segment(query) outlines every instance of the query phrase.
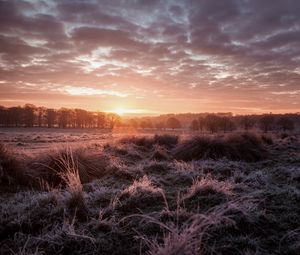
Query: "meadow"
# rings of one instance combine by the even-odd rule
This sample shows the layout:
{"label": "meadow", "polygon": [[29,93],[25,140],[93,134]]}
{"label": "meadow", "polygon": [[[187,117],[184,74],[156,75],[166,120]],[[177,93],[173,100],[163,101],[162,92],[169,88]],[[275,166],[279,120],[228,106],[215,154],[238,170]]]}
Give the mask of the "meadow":
{"label": "meadow", "polygon": [[122,134],[91,130],[2,128],[0,135],[0,254],[147,254],[151,255],[234,254],[300,254],[300,135],[295,132],[284,133],[279,131],[274,133],[248,132],[218,133],[211,135],[194,132],[183,133],[179,132]]}

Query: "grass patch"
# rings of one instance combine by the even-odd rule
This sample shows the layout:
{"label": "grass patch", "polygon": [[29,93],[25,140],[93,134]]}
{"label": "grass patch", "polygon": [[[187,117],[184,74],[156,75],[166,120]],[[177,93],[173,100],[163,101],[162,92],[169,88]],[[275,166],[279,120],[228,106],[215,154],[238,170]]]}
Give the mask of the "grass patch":
{"label": "grass patch", "polygon": [[211,137],[194,137],[188,140],[183,142],[176,147],[173,152],[174,159],[186,161],[205,159],[215,159],[213,160],[224,158],[235,161],[239,161],[254,162],[266,159],[267,155],[267,152],[262,143],[260,139],[253,135],[245,133],[240,135],[240,134],[224,137],[218,138],[220,137],[209,138]]}

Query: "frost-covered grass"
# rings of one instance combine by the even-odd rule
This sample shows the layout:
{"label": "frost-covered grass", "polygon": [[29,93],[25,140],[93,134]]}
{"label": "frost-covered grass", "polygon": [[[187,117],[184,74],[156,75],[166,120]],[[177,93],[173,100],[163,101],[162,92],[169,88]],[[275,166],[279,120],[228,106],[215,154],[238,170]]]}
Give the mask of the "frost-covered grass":
{"label": "frost-covered grass", "polygon": [[[275,134],[263,137],[258,135],[240,134],[231,136],[217,137],[185,138],[168,135],[141,137],[127,137],[109,142],[103,146],[51,149],[46,153],[29,157],[20,155],[4,144],[0,146],[0,254],[165,254],[300,254],[300,136]],[[258,152],[264,153],[260,157],[256,156]],[[232,155],[236,150],[239,155]]]}

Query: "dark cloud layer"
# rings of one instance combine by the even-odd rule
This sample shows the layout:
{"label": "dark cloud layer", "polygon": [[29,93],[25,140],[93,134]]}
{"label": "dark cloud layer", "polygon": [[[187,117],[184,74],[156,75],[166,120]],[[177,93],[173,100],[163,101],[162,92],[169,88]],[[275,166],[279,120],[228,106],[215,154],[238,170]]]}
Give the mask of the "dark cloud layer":
{"label": "dark cloud layer", "polygon": [[[63,105],[62,101],[58,102],[54,98],[65,98],[69,105],[74,99],[72,92],[76,93],[77,105],[88,100],[85,92],[85,99],[80,99],[80,91],[94,91],[95,95],[89,95],[87,108],[103,108],[116,107],[119,99],[124,106],[140,108],[163,112],[177,111],[202,111],[227,110],[235,112],[274,111],[299,111],[300,89],[300,0],[189,0],[185,1],[139,0],[126,1],[104,0],[77,1],[65,0],[60,1],[0,0],[0,104],[25,102],[27,98],[38,104]],[[178,108],[178,102],[185,100],[184,106]]]}

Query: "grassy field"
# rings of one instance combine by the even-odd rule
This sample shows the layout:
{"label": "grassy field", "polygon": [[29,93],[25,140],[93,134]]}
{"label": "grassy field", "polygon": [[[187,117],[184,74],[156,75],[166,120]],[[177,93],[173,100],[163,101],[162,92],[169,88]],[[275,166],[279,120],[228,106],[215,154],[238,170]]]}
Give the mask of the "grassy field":
{"label": "grassy field", "polygon": [[218,134],[214,136],[194,136],[190,134],[176,135],[172,134],[122,135],[94,131],[66,130],[39,130],[1,129],[0,137],[0,254],[145,254],[176,255],[209,254],[300,254],[300,135],[276,133],[268,134],[237,133],[231,134]]}

